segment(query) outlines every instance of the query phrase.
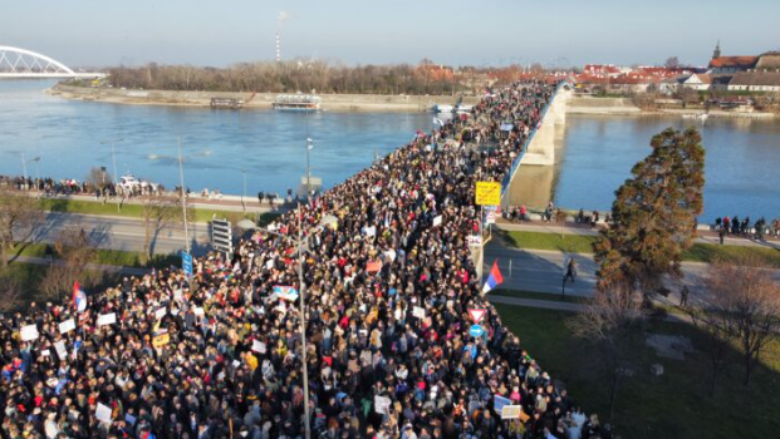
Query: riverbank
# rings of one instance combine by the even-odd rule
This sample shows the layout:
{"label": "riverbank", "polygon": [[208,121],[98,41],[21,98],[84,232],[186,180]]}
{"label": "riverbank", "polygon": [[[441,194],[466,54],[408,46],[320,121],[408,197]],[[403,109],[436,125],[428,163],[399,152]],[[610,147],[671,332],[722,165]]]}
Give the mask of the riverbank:
{"label": "riverbank", "polygon": [[[632,115],[641,116],[650,115],[655,116],[659,115],[686,116],[693,116],[705,113],[704,109],[662,109],[654,111],[644,110],[636,106],[630,98],[599,98],[587,96],[578,96],[569,101],[567,107],[567,114],[594,115],[608,115],[623,116]],[[711,117],[733,118],[742,119],[778,119],[778,115],[772,113],[758,112],[737,112],[717,110],[712,110],[706,113]]]}
{"label": "riverbank", "polygon": [[[191,107],[210,107],[212,98],[243,99],[245,109],[271,109],[277,93],[200,92],[194,91],[137,90],[80,87],[57,84],[46,90],[47,94],[65,99],[135,105],[149,105]],[[322,110],[337,112],[424,112],[436,104],[454,104],[460,97],[447,95],[435,96],[335,94],[318,94],[322,99]],[[463,103],[469,105],[477,103],[477,97],[463,97]]]}

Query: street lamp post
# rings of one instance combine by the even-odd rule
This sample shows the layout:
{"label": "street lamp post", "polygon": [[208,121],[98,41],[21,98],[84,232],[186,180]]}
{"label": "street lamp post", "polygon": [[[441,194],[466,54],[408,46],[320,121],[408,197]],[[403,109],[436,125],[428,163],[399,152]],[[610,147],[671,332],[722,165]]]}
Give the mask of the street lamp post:
{"label": "street lamp post", "polygon": [[23,170],[24,184],[26,188],[28,177],[28,173],[27,164],[29,163],[36,162],[37,170],[38,180],[40,180],[40,169],[38,163],[40,162],[40,158],[41,157],[37,156],[29,160],[26,160],[26,155],[24,151],[21,154],[23,166]]}
{"label": "street lamp post", "polygon": [[117,191],[118,181],[118,177],[116,157],[116,152],[115,145],[116,143],[124,141],[124,138],[117,138],[119,139],[114,139],[100,142],[101,145],[110,144],[112,149],[113,175],[113,182],[115,194],[117,198],[117,212],[121,212],[121,207],[120,202]]}
{"label": "street lamp post", "polygon": [[[301,211],[302,207],[299,201],[297,214],[299,223],[298,232],[298,240],[296,241],[288,236],[263,228],[255,228],[258,230],[284,239],[294,244],[298,254],[298,276],[300,292],[299,298],[300,326],[299,330],[301,338],[302,356],[301,354],[304,394],[305,439],[311,439],[310,422],[309,394],[307,349],[305,309],[305,304],[306,286],[303,273],[304,255],[304,238],[302,233],[303,229],[303,225]],[[322,218],[318,226],[323,226],[335,223],[339,220],[331,214]]]}
{"label": "street lamp post", "polygon": [[310,157],[310,150],[313,149],[313,140],[309,137],[307,137],[306,159],[307,163],[306,183],[307,193],[306,195],[307,199],[311,196],[311,180]]}
{"label": "street lamp post", "polygon": [[185,237],[185,244],[186,252],[189,253],[190,251],[190,244],[188,226],[187,212],[186,207],[186,192],[184,182],[183,165],[183,161],[181,147],[181,138],[177,138],[178,152],[179,171],[180,175],[181,195],[181,202],[182,206],[183,218]]}

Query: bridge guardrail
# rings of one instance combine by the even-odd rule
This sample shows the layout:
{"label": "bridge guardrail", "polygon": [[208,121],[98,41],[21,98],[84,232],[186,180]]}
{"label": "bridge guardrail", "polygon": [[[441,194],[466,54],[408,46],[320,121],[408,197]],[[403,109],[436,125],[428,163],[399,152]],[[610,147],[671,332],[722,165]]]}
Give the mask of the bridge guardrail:
{"label": "bridge guardrail", "polygon": [[514,175],[518,168],[528,148],[540,126],[559,91],[567,82],[562,82],[558,84],[548,103],[543,110],[543,111],[539,120],[539,124],[533,129],[524,143],[520,152],[513,162],[508,173],[507,173],[502,181],[501,194],[502,203],[503,205],[504,198]]}

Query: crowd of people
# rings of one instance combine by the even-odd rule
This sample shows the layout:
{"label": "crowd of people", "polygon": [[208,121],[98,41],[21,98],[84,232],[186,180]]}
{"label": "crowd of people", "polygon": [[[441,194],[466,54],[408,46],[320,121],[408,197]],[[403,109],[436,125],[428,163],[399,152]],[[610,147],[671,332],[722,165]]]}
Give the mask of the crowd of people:
{"label": "crowd of people", "polygon": [[715,218],[715,230],[719,232],[722,239],[724,235],[733,235],[754,238],[762,241],[766,236],[774,237],[780,237],[780,217],[769,222],[763,217],[759,218],[755,223],[752,223],[750,217],[746,216],[741,221],[737,214],[732,217],[727,216]]}
{"label": "crowd of people", "polygon": [[[237,437],[259,439],[304,437],[304,357],[306,361],[313,438],[525,438],[611,438],[610,427],[582,413],[564,388],[559,387],[501,322],[501,317],[480,292],[480,280],[469,254],[467,238],[478,231],[479,211],[474,205],[475,181],[502,181],[555,89],[543,83],[525,83],[489,92],[465,118],[457,118],[428,133],[419,132],[413,141],[341,184],[280,217],[271,226],[274,233],[260,230],[238,242],[232,254],[211,253],[194,261],[192,278],[175,267],[128,279],[110,289],[76,294],[74,302],[32,305],[28,312],[0,316],[0,365],[0,417],[4,438],[165,438],[216,439]],[[471,309],[484,310],[484,336],[471,336]],[[510,419],[502,419],[500,405],[522,406]],[[499,126],[511,122],[512,132],[502,135]],[[298,329],[305,315],[306,339]]]}
{"label": "crowd of people", "polygon": [[[69,179],[56,180],[51,178],[36,178],[20,176],[0,176],[0,186],[19,191],[36,191],[48,196],[92,195],[99,199],[104,199],[117,197],[128,198],[147,195],[159,195],[166,191],[162,185],[142,184],[127,186],[113,182],[110,176],[102,175],[103,180],[93,181]],[[178,186],[175,191],[180,192]]]}

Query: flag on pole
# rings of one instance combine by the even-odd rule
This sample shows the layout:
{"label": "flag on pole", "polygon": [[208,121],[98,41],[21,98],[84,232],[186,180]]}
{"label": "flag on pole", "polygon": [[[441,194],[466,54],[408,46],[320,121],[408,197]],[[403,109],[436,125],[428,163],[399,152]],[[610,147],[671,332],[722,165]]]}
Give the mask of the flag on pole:
{"label": "flag on pole", "polygon": [[83,313],[86,309],[87,303],[87,299],[86,295],[79,285],[78,281],[74,282],[72,301],[73,305],[76,309],[78,313]]}
{"label": "flag on pole", "polygon": [[314,148],[313,141],[311,138],[307,138],[307,148],[308,150],[312,150]]}
{"label": "flag on pole", "polygon": [[497,264],[497,260],[495,260],[488,277],[483,287],[482,293],[485,294],[487,293],[502,283],[503,283],[503,277]]}
{"label": "flag on pole", "polygon": [[435,117],[433,119],[433,124],[442,127],[444,126],[444,122],[440,119]]}

